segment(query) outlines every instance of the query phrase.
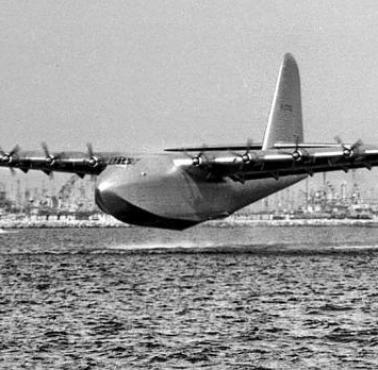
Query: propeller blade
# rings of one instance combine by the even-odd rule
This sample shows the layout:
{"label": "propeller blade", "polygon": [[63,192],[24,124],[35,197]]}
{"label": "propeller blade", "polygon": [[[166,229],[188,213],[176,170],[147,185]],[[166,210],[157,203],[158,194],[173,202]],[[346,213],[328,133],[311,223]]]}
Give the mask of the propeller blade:
{"label": "propeller blade", "polygon": [[11,157],[16,154],[17,155],[20,150],[20,147],[17,143],[12,150],[8,153],[9,157]]}
{"label": "propeller blade", "polygon": [[4,152],[2,148],[0,148],[1,162],[5,162],[9,161],[9,157],[6,152]]}
{"label": "propeller blade", "polygon": [[351,157],[353,153],[353,149],[349,146],[345,145],[343,141],[339,136],[335,136],[334,138],[335,140],[341,147],[342,148],[344,157]]}
{"label": "propeller blade", "polygon": [[241,158],[243,162],[241,163],[244,164],[251,162],[252,159],[250,153],[251,148],[253,145],[253,141],[251,138],[247,138],[246,146],[246,150],[243,154],[233,153],[234,154]]}
{"label": "propeller blade", "polygon": [[253,144],[253,140],[251,138],[247,138],[246,146],[246,150],[245,152],[241,154],[233,151],[229,152],[232,154],[236,157],[234,161],[235,163],[239,157],[239,160],[240,158],[242,162],[240,164],[242,169],[244,165],[244,164],[249,163],[252,159],[250,153],[251,148]]}
{"label": "propeller blade", "polygon": [[351,146],[351,150],[356,150],[358,151],[359,149],[363,144],[362,140],[360,139],[359,139]]}
{"label": "propeller blade", "polygon": [[354,144],[350,145],[345,145],[345,144],[339,136],[335,136],[334,138],[337,143],[342,147],[344,154],[345,157],[349,157],[353,156],[354,152],[358,154],[360,150],[359,150],[363,143],[361,139],[358,139]]}
{"label": "propeller blade", "polygon": [[61,158],[61,154],[55,155],[51,154],[49,151],[47,144],[44,142],[42,142],[41,145],[45,155],[47,164],[51,166],[55,164],[57,161],[57,160]]}
{"label": "propeller blade", "polygon": [[299,135],[295,134],[294,136],[295,142],[295,150],[297,153],[299,146]]}
{"label": "propeller blade", "polygon": [[87,158],[86,160],[89,165],[93,167],[97,167],[99,163],[99,159],[95,156],[93,149],[93,147],[91,143],[87,143],[88,160]]}
{"label": "propeller blade", "polygon": [[9,153],[9,156],[12,156],[16,154],[17,155],[20,149],[19,145],[18,144],[16,145],[15,146]]}
{"label": "propeller blade", "polygon": [[344,144],[342,140],[339,136],[335,136],[334,139],[336,142],[337,143],[342,146],[344,146]]}
{"label": "propeller blade", "polygon": [[44,142],[42,142],[41,145],[44,152],[46,158],[50,158],[50,155],[48,147],[46,143]]}
{"label": "propeller blade", "polygon": [[87,143],[87,150],[89,157],[94,157],[93,147],[91,143]]}

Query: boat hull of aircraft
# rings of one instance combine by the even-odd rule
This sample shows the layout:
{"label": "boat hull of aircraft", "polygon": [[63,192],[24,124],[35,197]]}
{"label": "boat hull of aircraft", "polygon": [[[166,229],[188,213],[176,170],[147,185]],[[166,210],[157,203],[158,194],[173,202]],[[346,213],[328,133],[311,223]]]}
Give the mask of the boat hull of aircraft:
{"label": "boat hull of aircraft", "polygon": [[273,193],[294,184],[307,176],[297,175],[283,177],[277,180],[272,178],[250,181],[243,183],[226,178],[220,181],[207,178],[207,172],[200,169],[195,173],[189,173],[174,164],[177,155],[168,154],[150,155],[138,158],[133,164],[112,167],[105,170],[98,178],[95,194],[95,199],[98,206],[105,212],[124,222],[144,226],[151,226],[175,229],[184,229],[204,221],[226,217],[241,208]]}

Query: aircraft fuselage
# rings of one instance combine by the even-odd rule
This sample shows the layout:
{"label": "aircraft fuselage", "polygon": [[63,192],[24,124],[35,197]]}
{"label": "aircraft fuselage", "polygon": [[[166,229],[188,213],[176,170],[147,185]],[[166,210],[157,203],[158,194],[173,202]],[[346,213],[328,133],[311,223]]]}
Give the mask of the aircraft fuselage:
{"label": "aircraft fuselage", "polygon": [[204,221],[228,216],[237,210],[247,205],[295,183],[306,177],[305,175],[297,175],[289,176],[278,179],[270,178],[253,180],[243,183],[225,177],[221,179],[213,179],[208,177],[208,172],[198,168],[194,169],[190,172],[184,170],[175,164],[178,154],[164,153],[143,155],[134,158],[128,164],[108,166],[98,177],[95,195],[96,204],[105,212],[126,223],[144,226],[152,226],[173,229],[184,229]]}

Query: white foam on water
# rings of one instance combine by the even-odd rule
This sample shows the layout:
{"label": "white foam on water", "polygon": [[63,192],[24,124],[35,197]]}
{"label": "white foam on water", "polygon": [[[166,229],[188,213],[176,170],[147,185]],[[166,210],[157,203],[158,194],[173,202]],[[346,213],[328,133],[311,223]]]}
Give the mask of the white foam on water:
{"label": "white foam on water", "polygon": [[135,250],[168,249],[187,249],[216,247],[220,246],[212,242],[204,242],[182,241],[173,242],[158,242],[127,244],[122,244],[110,246],[106,249],[123,250]]}
{"label": "white foam on water", "polygon": [[362,250],[367,249],[369,250],[374,249],[378,249],[378,245],[368,244],[365,244],[361,245],[342,245],[332,246],[332,249],[341,250]]}
{"label": "white foam on water", "polygon": [[310,248],[302,246],[302,244],[294,245],[290,243],[270,243],[253,245],[248,243],[244,244],[224,244],[208,241],[200,241],[196,242],[190,241],[173,241],[169,242],[157,242],[139,243],[121,244],[108,246],[105,250],[118,250],[122,251],[166,249],[166,250],[173,249],[196,249],[219,248],[223,248],[223,247],[247,250],[264,251],[271,251],[277,249],[277,251],[288,250],[296,249],[305,251],[312,250],[316,251],[333,250],[337,251],[370,250],[378,249],[378,245],[370,244],[357,245],[353,244],[349,245],[345,244],[341,245],[330,245],[326,246],[324,245],[320,248],[315,245]]}
{"label": "white foam on water", "polygon": [[3,234],[7,234],[16,233],[19,231],[15,230],[8,230],[0,229],[0,235]]}

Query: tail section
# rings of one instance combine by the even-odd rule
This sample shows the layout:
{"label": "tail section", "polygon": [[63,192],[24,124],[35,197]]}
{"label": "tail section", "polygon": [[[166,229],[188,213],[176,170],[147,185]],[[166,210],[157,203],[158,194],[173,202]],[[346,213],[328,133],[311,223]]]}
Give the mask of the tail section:
{"label": "tail section", "polygon": [[302,143],[304,139],[303,135],[302,114],[301,102],[300,81],[299,73],[297,64],[294,58],[291,54],[285,54],[283,62],[281,66],[272,105],[268,123],[264,136],[262,148],[264,150],[271,148],[277,143]]}

